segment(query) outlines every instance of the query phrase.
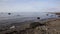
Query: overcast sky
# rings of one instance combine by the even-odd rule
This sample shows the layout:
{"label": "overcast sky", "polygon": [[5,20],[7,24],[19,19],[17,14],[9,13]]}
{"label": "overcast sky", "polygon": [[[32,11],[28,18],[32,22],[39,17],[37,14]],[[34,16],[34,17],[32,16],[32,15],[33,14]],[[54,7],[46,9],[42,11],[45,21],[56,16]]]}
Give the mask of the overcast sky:
{"label": "overcast sky", "polygon": [[36,11],[41,12],[59,12],[60,10],[60,0],[0,0],[0,12],[38,12]]}

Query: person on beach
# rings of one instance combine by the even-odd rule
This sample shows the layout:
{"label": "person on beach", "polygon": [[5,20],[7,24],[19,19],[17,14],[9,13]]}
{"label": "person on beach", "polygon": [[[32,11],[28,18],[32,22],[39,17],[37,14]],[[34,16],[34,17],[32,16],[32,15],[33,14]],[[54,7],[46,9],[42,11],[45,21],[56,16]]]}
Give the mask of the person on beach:
{"label": "person on beach", "polygon": [[8,15],[11,15],[11,13],[8,13]]}
{"label": "person on beach", "polygon": [[40,17],[37,17],[37,19],[40,19]]}

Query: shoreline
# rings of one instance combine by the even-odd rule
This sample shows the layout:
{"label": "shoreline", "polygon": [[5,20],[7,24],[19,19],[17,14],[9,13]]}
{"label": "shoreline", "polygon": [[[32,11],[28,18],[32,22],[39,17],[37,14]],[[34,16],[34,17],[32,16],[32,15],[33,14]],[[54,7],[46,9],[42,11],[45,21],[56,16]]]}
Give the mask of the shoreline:
{"label": "shoreline", "polygon": [[[9,27],[13,26],[13,25],[17,24],[17,27],[19,29],[19,28],[24,29],[24,27],[26,28],[27,27],[28,28],[30,23],[32,23],[37,21],[33,21],[31,20],[31,21],[25,21],[20,23],[20,22],[17,23],[16,21],[15,24],[13,22],[12,25],[10,24],[11,26],[8,26]],[[48,23],[48,22],[53,22],[53,21],[59,20],[60,21],[60,18],[48,18],[48,19],[42,19],[42,20],[38,20],[38,22],[40,22],[40,23],[45,23],[46,22]],[[21,25],[18,25],[18,24],[21,24]],[[14,28],[14,29],[16,29]],[[22,23],[22,24],[21,23]],[[24,25],[25,24],[25,25]],[[23,25],[24,25],[24,26]],[[28,25],[28,26],[27,25]],[[22,27],[22,28],[21,27]],[[1,33],[1,32],[0,32]]]}

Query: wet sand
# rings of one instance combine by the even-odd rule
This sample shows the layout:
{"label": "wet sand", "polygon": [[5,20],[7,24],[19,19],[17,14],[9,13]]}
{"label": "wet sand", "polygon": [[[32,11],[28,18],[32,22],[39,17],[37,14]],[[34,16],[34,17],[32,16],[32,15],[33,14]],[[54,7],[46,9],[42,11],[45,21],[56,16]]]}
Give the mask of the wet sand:
{"label": "wet sand", "polygon": [[[20,33],[20,34],[26,34],[26,32],[23,31],[27,31],[28,32],[28,34],[38,34],[41,33],[42,34],[41,31],[42,29],[41,28],[45,28],[46,29],[47,28],[47,30],[45,30],[46,34],[50,33],[50,34],[56,34],[60,32],[60,18],[57,18],[55,19],[55,18],[49,18],[50,19],[38,20],[36,21],[36,20],[34,21],[34,20],[23,21],[23,22],[21,22],[17,20],[17,22],[11,20],[12,21],[8,20],[9,21],[14,23],[11,23],[9,25],[7,24],[8,26],[5,26],[3,27],[2,25],[1,28],[2,30],[0,30],[0,34],[5,34],[10,32],[12,34],[13,31],[17,31],[17,33],[15,33],[16,34],[18,33],[19,34]],[[46,26],[45,25],[41,27],[41,26],[38,26],[37,27],[33,29],[33,28],[30,28],[30,24],[34,22],[39,22],[39,23],[42,23],[42,24],[45,23],[46,24]],[[15,26],[15,28],[10,29],[10,27]],[[22,31],[23,33],[20,33]],[[54,31],[53,33],[52,31]],[[31,33],[34,32],[34,33]],[[31,31],[33,31],[31,32]],[[3,24],[4,25],[4,24]],[[45,26],[45,27],[44,27]],[[4,28],[5,28],[5,29]],[[38,30],[39,29],[39,30]],[[41,30],[40,29],[41,29]]]}

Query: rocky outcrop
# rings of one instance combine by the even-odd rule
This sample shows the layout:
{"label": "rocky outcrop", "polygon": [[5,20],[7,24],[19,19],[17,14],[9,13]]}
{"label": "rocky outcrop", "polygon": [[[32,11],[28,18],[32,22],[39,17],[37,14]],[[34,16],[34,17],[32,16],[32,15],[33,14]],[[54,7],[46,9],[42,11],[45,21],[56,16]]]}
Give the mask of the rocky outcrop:
{"label": "rocky outcrop", "polygon": [[52,20],[54,21],[50,20],[51,21],[47,20],[49,21],[43,23],[37,22],[35,22],[23,25],[20,27],[21,26],[14,28],[13,28],[9,30],[5,31],[1,33],[0,34],[60,34],[60,20]]}

